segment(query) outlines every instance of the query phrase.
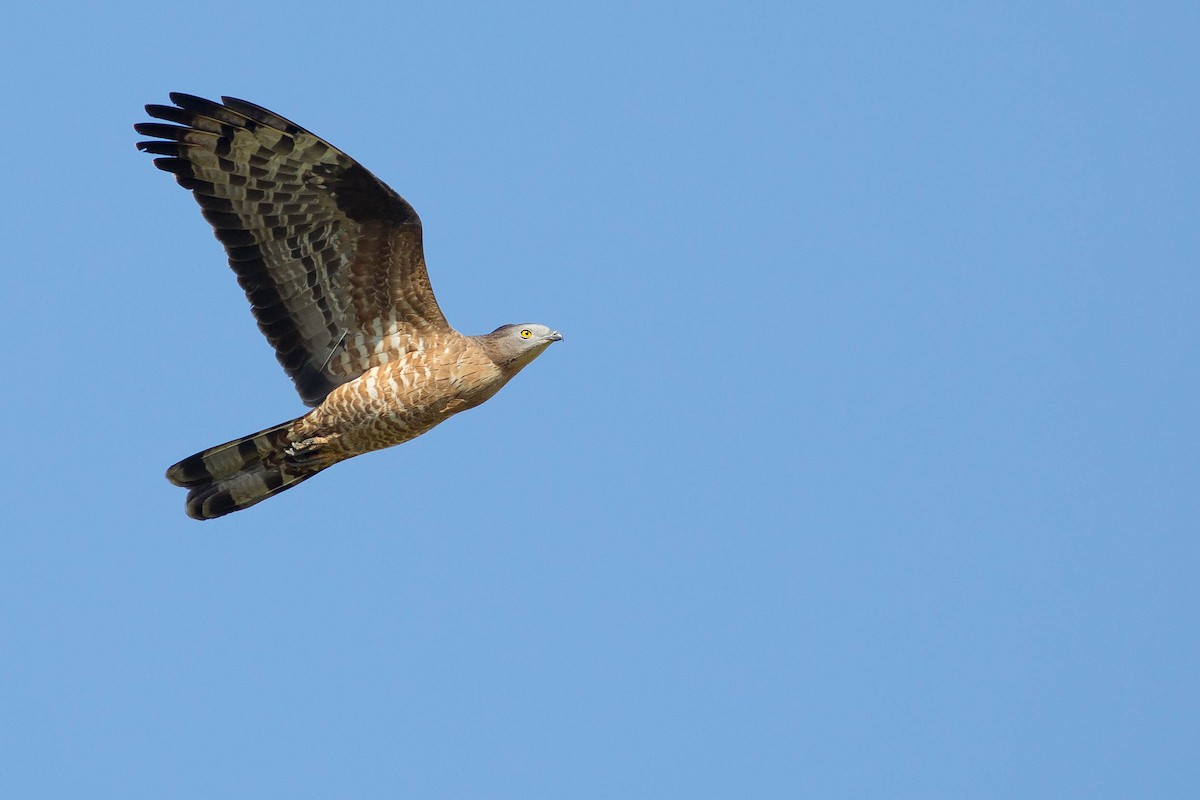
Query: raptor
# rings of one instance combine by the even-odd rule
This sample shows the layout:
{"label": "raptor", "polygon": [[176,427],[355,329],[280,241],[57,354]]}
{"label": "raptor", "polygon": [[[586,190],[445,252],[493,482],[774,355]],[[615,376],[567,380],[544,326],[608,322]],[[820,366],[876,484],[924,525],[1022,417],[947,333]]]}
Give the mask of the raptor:
{"label": "raptor", "polygon": [[136,145],[193,195],[222,245],[260,327],[309,411],[303,416],[194,454],[167,469],[167,480],[187,489],[186,514],[197,519],[212,519],[243,509],[293,487],[342,460],[414,439],[450,417],[485,402],[562,335],[543,324],[507,324],[486,335],[464,336],[448,324],[433,294],[424,260],[421,221],[408,202],[346,154],[293,122],[252,103],[224,96],[220,103],[181,93],[171,93],[172,105],[146,105],[147,114],[160,122],[138,123],[134,130],[151,139]]}

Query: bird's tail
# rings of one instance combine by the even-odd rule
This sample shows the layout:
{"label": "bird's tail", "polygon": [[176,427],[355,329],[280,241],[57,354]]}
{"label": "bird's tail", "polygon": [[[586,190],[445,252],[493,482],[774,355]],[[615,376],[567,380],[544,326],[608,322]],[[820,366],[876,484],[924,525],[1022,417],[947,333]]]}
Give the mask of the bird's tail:
{"label": "bird's tail", "polygon": [[285,452],[289,445],[288,431],[295,419],[259,432],[204,450],[181,461],[169,468],[166,473],[167,479],[174,484],[189,489],[185,512],[192,518],[202,520],[216,518],[251,506],[298,484],[320,471],[324,466],[298,464],[288,459]]}

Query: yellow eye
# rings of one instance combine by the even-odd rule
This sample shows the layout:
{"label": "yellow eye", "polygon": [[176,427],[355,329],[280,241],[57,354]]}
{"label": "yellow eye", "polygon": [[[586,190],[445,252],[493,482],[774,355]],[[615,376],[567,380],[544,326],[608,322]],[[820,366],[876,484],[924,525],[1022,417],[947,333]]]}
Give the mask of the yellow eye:
{"label": "yellow eye", "polygon": [[532,335],[531,329],[522,329],[520,332],[520,336],[524,339],[529,339]]}

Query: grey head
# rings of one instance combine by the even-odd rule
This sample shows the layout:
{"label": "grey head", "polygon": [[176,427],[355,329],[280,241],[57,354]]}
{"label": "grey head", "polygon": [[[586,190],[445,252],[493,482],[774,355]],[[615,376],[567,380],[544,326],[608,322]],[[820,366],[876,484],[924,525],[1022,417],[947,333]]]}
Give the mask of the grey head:
{"label": "grey head", "polygon": [[496,364],[514,374],[541,354],[550,344],[563,340],[561,334],[544,325],[534,323],[507,324],[488,334],[475,337]]}

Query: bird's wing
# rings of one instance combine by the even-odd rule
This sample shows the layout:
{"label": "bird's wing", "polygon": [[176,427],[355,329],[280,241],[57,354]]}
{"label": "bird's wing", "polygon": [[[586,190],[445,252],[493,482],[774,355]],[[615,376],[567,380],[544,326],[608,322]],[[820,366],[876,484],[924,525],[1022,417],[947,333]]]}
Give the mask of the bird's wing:
{"label": "bird's wing", "polygon": [[404,353],[422,333],[451,330],[432,293],[423,256],[421,221],[412,207],[397,193],[344,153],[291,121],[253,104],[225,96],[220,103],[180,93],[170,94],[174,106],[146,105],[147,114],[165,122],[140,123],[134,129],[155,140],[138,142],[139,149],[157,155],[155,166],[174,174],[178,183],[191,191],[224,248],[261,328],[306,405],[318,405],[332,388]]}

